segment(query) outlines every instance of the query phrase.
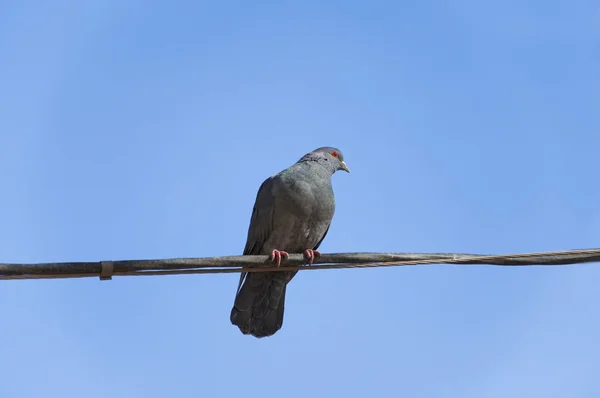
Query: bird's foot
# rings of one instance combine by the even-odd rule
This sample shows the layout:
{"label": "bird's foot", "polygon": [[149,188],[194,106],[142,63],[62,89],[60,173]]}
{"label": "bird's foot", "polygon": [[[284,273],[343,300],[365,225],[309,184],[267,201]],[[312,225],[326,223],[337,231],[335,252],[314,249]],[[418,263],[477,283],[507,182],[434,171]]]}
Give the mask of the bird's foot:
{"label": "bird's foot", "polygon": [[304,251],[304,254],[308,261],[308,265],[312,265],[314,261],[318,260],[321,256],[320,252],[310,249],[308,249]]}
{"label": "bird's foot", "polygon": [[281,261],[286,259],[290,256],[289,255],[286,251],[273,250],[270,256],[270,261],[274,262],[277,266],[278,268],[281,264]]}

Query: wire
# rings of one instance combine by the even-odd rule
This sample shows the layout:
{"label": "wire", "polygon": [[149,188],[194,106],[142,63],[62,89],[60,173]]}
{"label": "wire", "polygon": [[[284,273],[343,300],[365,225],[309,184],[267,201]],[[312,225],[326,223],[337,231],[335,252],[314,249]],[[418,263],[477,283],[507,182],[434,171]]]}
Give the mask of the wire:
{"label": "wire", "polygon": [[99,277],[103,280],[111,279],[113,275],[124,276],[147,276],[254,272],[271,272],[380,267],[435,264],[492,265],[507,266],[562,265],[600,262],[600,249],[575,250],[496,255],[444,253],[431,254],[415,253],[348,253],[324,254],[311,266],[302,265],[305,261],[303,254],[294,253],[290,255],[283,265],[279,267],[272,265],[268,257],[264,255],[169,259],[159,260],[136,260],[26,264],[0,264],[0,280],[19,279],[41,279]]}

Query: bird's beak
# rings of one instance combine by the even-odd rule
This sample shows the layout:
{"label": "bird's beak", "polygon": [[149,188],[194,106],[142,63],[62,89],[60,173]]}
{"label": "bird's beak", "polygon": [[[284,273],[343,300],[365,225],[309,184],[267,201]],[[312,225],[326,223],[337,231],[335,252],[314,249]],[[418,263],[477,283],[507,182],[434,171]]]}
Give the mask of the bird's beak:
{"label": "bird's beak", "polygon": [[350,173],[350,171],[345,162],[343,161],[341,161],[341,169],[349,173]]}

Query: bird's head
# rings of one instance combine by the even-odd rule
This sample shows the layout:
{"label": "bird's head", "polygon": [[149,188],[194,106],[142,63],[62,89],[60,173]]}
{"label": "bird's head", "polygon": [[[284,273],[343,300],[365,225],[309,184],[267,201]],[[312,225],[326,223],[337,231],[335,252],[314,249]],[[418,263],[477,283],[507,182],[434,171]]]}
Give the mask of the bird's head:
{"label": "bird's head", "polygon": [[332,147],[322,147],[312,151],[304,156],[301,160],[314,160],[324,164],[334,172],[338,170],[343,170],[349,173],[350,171],[345,162],[344,157],[342,153],[339,149]]}

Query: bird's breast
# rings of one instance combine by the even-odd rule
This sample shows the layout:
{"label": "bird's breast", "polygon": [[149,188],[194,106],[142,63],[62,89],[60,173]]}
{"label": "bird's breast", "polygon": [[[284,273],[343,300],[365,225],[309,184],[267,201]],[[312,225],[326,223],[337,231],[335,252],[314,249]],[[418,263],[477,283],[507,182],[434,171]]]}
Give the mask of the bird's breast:
{"label": "bird's breast", "polygon": [[335,205],[334,200],[333,191],[330,184],[322,183],[317,185],[314,181],[309,182],[300,180],[290,185],[283,196],[285,203],[285,207],[292,213],[298,217],[308,219],[330,220],[333,215]]}
{"label": "bird's breast", "polygon": [[273,219],[273,233],[266,246],[270,249],[284,250],[294,252],[299,252],[312,248],[319,243],[326,232],[334,214],[335,206],[332,187],[329,181],[319,182],[298,179],[290,183],[279,187],[276,197],[275,213]]}

